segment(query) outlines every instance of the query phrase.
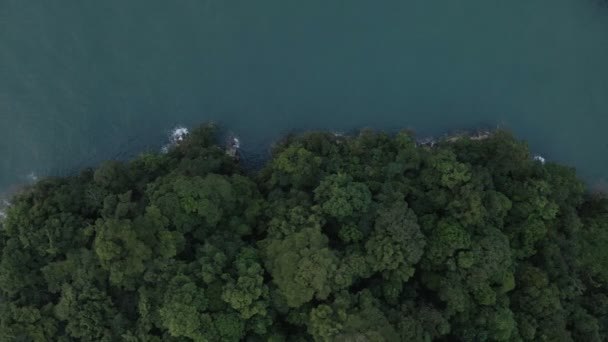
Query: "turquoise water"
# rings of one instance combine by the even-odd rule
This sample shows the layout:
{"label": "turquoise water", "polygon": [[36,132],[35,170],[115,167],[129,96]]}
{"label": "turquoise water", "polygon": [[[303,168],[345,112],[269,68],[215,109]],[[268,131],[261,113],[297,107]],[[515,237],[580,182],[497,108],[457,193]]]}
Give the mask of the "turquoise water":
{"label": "turquoise water", "polygon": [[548,158],[576,166],[590,183],[608,176],[608,36],[608,9],[593,0],[386,0],[382,1],[206,0],[157,1],[153,0],[55,1],[0,0],[0,189],[27,179],[27,175],[64,174],[107,158],[125,158],[143,150],[159,150],[172,127],[215,120],[239,136],[248,158],[263,157],[277,137],[292,130],[325,129],[344,131],[365,127],[394,130],[411,127],[423,135],[434,135],[454,130],[500,126],[512,129],[519,137],[529,140],[532,149]]}

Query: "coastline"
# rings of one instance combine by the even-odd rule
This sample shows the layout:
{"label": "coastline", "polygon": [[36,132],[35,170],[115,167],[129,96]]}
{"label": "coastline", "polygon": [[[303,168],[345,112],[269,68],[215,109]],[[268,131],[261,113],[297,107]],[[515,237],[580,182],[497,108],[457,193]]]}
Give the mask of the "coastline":
{"label": "coastline", "polygon": [[[483,141],[492,137],[501,127],[491,129],[483,128],[468,130],[460,130],[438,136],[429,136],[417,138],[414,130],[408,129],[400,130],[407,132],[415,138],[416,147],[430,149],[444,143],[455,143],[465,139],[473,141]],[[259,167],[246,164],[247,156],[242,148],[240,138],[231,131],[215,126],[218,130],[218,145],[224,148],[226,154],[236,160],[244,169],[246,173],[258,171]],[[331,133],[337,141],[346,138],[360,134],[368,128],[362,128],[348,132],[323,130],[314,130],[298,132],[289,132],[269,146],[269,150],[264,159],[271,159],[272,152],[276,147],[288,142],[292,138],[303,134],[318,133]],[[30,174],[27,181],[11,185],[8,189],[0,189],[0,220],[6,215],[6,209],[10,204],[10,199],[16,194],[26,189],[31,185],[49,176],[38,176]],[[168,131],[166,143],[155,153],[166,153],[172,148],[183,142],[190,133],[190,129],[180,124]],[[591,193],[604,193],[608,191],[608,184],[606,180],[600,179],[592,184],[588,184]],[[546,159],[539,154],[532,153],[531,157],[545,165]],[[387,134],[393,135],[397,134],[398,130]],[[375,132],[380,130],[371,129]]]}

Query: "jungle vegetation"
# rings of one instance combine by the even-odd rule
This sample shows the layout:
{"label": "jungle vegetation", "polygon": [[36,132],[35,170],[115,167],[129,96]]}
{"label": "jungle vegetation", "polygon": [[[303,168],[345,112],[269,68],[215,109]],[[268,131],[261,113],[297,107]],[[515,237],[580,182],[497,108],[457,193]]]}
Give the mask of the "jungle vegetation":
{"label": "jungle vegetation", "polygon": [[352,137],[320,132],[289,136],[275,146],[270,159],[258,173],[248,173],[218,145],[214,127],[205,124],[166,154],[147,153],[127,162],[110,161],[68,177],[44,179],[15,195],[0,228],[0,341],[518,341],[608,341],[608,202],[603,195],[589,193],[572,168],[533,160],[525,143],[500,130],[485,140],[461,139],[440,142],[431,148],[417,146],[413,133],[389,134],[365,130]]}

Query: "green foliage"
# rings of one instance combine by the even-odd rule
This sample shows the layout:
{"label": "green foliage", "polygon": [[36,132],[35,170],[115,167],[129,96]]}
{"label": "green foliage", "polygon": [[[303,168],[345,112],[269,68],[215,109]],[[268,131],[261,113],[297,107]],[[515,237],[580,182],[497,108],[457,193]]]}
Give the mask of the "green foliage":
{"label": "green foliage", "polygon": [[263,241],[266,267],[268,271],[272,276],[274,282],[290,307],[298,307],[308,302],[314,298],[321,299],[326,299],[331,292],[332,280],[335,274],[337,266],[337,257],[328,247],[328,238],[322,234],[319,227],[303,228],[300,232],[295,233],[284,239],[270,239]]}
{"label": "green foliage", "polygon": [[371,203],[371,193],[364,183],[353,182],[351,177],[343,174],[327,176],[314,191],[315,195],[315,199],[321,206],[323,212],[329,216],[340,220],[359,215],[367,211]]}
{"label": "green foliage", "polygon": [[267,316],[267,310],[269,290],[268,286],[264,282],[264,269],[258,259],[257,250],[250,248],[245,248],[237,255],[235,263],[237,275],[224,286],[222,294],[222,299],[235,310],[240,313],[242,319],[249,319],[256,315]]}
{"label": "green foliage", "polygon": [[319,174],[319,169],[321,162],[321,158],[316,156],[305,148],[295,144],[288,147],[275,158],[271,165],[273,171],[270,185],[274,186],[278,185],[282,186],[291,185],[297,187],[302,187],[314,185]]}
{"label": "green foliage", "polygon": [[396,202],[391,207],[381,209],[378,213],[378,217],[375,224],[374,230],[365,244],[368,262],[373,270],[378,272],[387,271],[402,270],[405,272],[403,281],[405,281],[412,275],[414,270],[413,266],[419,261],[422,256],[425,244],[425,239],[420,230],[416,220],[416,216],[412,210],[408,208],[406,203],[402,203]]}
{"label": "green foliage", "polygon": [[193,281],[186,276],[178,275],[171,280],[161,305],[159,312],[163,327],[167,329],[172,336],[177,337],[188,337],[194,340],[202,340],[203,326],[205,323],[203,317],[203,312],[206,311],[208,303],[203,289],[198,287]]}
{"label": "green foliage", "polygon": [[145,263],[152,255],[150,248],[138,238],[129,221],[108,220],[104,221],[100,220],[96,223],[96,235],[94,243],[94,249],[97,255],[102,268],[109,272],[109,280],[113,285],[130,284],[127,278],[140,276],[145,270]]}
{"label": "green foliage", "polygon": [[0,226],[0,341],[502,341],[606,341],[608,337],[608,198],[586,194],[573,169],[533,161],[525,144],[500,130],[485,140],[460,139],[441,141],[433,147],[416,146],[414,135],[404,132],[392,136],[367,130],[352,138],[317,132],[287,138],[277,146],[270,161],[256,176],[247,176],[224,150],[215,144],[215,129],[204,125],[166,154],[145,154],[127,163],[111,161],[72,177],[45,179],[15,195]]}

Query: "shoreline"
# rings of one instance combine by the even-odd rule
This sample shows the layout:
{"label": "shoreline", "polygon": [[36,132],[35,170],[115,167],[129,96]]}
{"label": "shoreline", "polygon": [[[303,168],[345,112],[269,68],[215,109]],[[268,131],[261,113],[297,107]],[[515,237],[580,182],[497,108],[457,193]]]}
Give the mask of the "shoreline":
{"label": "shoreline", "polygon": [[[384,131],[391,135],[404,131],[412,135],[418,148],[433,148],[442,143],[455,143],[464,139],[469,139],[473,141],[482,141],[490,138],[502,128],[498,127],[494,128],[480,128],[469,130],[461,130],[445,133],[439,136],[429,136],[418,138],[414,130],[408,129],[388,132],[384,130],[370,129],[374,131]],[[224,149],[227,155],[235,159],[243,168],[245,172],[257,171],[258,167],[247,166],[247,155],[243,151],[239,137],[230,130],[213,124],[218,130],[218,145]],[[363,128],[347,132],[326,130],[292,131],[285,134],[275,142],[271,143],[266,153],[265,160],[271,158],[272,150],[293,137],[305,134],[322,132],[331,134],[338,140],[358,135],[369,128]],[[6,189],[0,189],[0,219],[4,218],[6,209],[10,204],[10,199],[20,192],[25,190],[30,186],[47,177],[62,177],[66,175],[33,177],[29,175],[30,181],[12,184]],[[167,132],[167,139],[160,149],[152,153],[164,153],[183,142],[190,133],[189,128],[181,125],[177,125]],[[600,179],[588,184],[591,193],[608,192],[608,180]],[[531,153],[531,158],[544,164],[548,161],[539,154]]]}

